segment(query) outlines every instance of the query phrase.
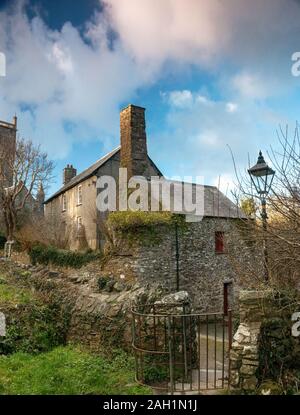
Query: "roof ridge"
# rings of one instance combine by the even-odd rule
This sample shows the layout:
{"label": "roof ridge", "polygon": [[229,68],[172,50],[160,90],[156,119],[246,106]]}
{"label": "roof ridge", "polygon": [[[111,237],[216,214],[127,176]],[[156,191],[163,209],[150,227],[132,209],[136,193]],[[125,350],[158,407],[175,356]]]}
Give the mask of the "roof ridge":
{"label": "roof ridge", "polygon": [[119,151],[120,151],[120,145],[113,150],[109,152],[100,158],[87,168],[78,174],[51,196],[45,200],[44,204],[46,204],[65,191],[66,191],[78,184],[89,177],[99,168],[107,161]]}

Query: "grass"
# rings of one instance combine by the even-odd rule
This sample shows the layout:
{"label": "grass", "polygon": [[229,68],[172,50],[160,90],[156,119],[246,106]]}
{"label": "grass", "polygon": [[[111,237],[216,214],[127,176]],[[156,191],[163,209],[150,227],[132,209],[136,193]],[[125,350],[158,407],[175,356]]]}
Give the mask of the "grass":
{"label": "grass", "polygon": [[27,288],[19,287],[10,283],[2,274],[0,277],[0,305],[10,305],[14,306],[18,304],[28,304],[33,300],[33,296],[31,290]]}
{"label": "grass", "polygon": [[109,358],[99,355],[93,355],[75,346],[57,347],[49,352],[34,356],[29,354],[17,353],[10,356],[0,356],[0,394],[5,395],[81,395],[92,394],[99,395],[120,394],[125,395],[150,394],[151,390],[136,384],[134,380],[134,363],[132,358],[123,352],[115,353],[115,357]]}
{"label": "grass", "polygon": [[55,302],[46,303],[36,292],[32,292],[26,280],[29,275],[27,271],[12,274],[9,269],[3,268],[0,274],[0,310],[7,310],[7,328],[6,337],[0,339],[0,395],[80,395],[93,394],[97,395],[122,394],[126,395],[145,394],[151,394],[151,389],[138,385],[134,379],[134,358],[124,352],[111,352],[110,358],[103,354],[96,355],[92,354],[78,346],[66,346],[65,332],[68,325],[68,310],[61,310],[60,305]]}

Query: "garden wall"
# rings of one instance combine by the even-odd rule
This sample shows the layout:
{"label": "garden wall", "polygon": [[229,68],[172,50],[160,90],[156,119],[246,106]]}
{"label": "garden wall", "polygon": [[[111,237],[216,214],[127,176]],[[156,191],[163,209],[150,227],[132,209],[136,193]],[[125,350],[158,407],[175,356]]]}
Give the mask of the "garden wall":
{"label": "garden wall", "polygon": [[292,322],[291,317],[294,312],[299,310],[300,304],[298,297],[291,298],[291,294],[276,292],[272,290],[262,291],[241,291],[239,301],[239,311],[240,323],[233,339],[232,349],[230,354],[231,366],[230,384],[233,389],[248,391],[254,391],[258,389],[264,394],[276,394],[299,391],[300,379],[300,347],[299,340],[293,337],[291,332]]}

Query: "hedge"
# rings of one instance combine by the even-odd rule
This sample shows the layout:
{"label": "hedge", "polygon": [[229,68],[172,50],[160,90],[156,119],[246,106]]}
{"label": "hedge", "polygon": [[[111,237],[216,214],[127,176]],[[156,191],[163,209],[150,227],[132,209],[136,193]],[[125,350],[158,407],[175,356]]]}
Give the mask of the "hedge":
{"label": "hedge", "polygon": [[52,246],[48,246],[36,245],[29,250],[29,254],[31,262],[34,265],[39,264],[44,265],[48,265],[50,264],[65,267],[79,268],[88,263],[101,257],[101,254],[90,250],[83,253],[81,252],[75,252],[66,250],[58,249]]}
{"label": "hedge", "polygon": [[119,211],[115,212],[110,212],[108,219],[108,225],[116,230],[122,231],[135,230],[141,228],[152,228],[161,225],[172,226],[176,221],[179,225],[183,223],[185,218],[184,215],[177,215],[170,212],[161,212],[163,211],[155,212],[133,211]]}

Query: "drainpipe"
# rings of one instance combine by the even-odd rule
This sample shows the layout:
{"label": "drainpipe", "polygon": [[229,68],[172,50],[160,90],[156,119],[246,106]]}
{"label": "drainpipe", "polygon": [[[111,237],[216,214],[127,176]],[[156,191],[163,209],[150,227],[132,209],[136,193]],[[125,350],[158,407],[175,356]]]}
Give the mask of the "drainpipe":
{"label": "drainpipe", "polygon": [[175,223],[175,235],[176,253],[176,291],[179,291],[180,287],[179,272],[179,247],[178,230],[178,225],[179,224]]}

